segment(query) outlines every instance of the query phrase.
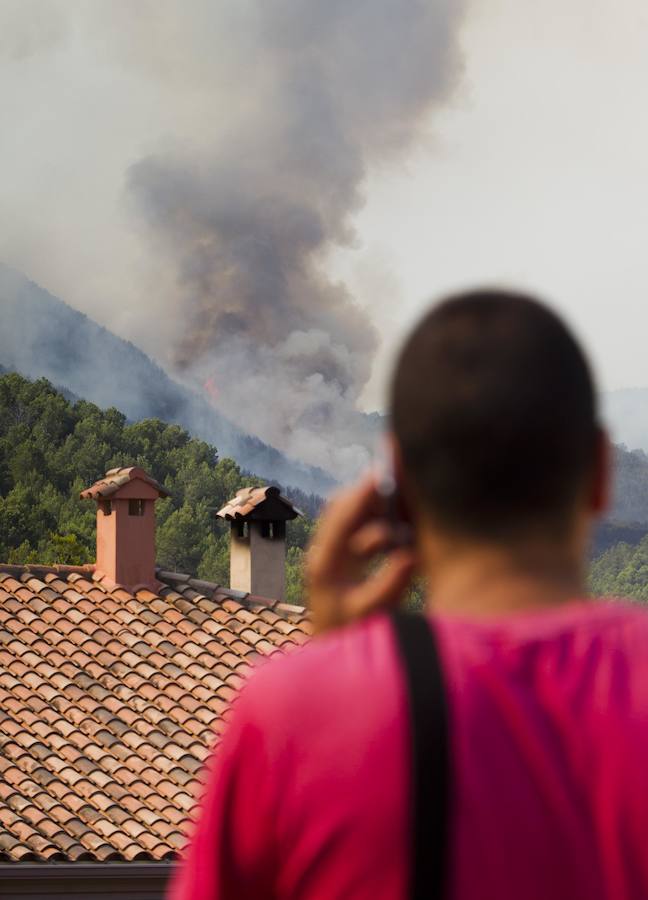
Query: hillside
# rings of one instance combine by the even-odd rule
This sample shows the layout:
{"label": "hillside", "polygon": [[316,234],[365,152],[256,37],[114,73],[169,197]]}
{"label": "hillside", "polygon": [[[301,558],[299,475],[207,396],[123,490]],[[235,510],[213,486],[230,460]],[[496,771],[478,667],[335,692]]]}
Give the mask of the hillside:
{"label": "hillside", "polygon": [[[93,504],[79,500],[79,492],[112,467],[133,464],[142,466],[165,484],[172,497],[158,503],[158,562],[171,569],[189,572],[220,583],[228,584],[228,538],[213,512],[240,488],[263,480],[245,474],[233,460],[221,457],[216,447],[192,437],[183,428],[153,418],[131,423],[115,408],[105,410],[85,401],[68,399],[43,379],[32,382],[15,373],[0,374],[0,562],[81,563],[93,561],[95,549],[95,516]],[[643,454],[617,449],[617,497],[612,518],[599,528],[593,550],[592,590],[648,599],[647,539],[648,527],[648,458]],[[321,506],[320,498],[291,488],[288,493],[307,516],[288,524],[287,596],[296,603],[303,595],[303,551]],[[422,587],[416,584],[408,598],[414,605],[422,603]],[[635,521],[622,519],[633,514]]]}
{"label": "hillside", "polygon": [[635,599],[644,602],[648,602],[648,536],[644,536],[640,542],[634,545],[622,542],[612,546],[592,561],[590,573],[590,589],[596,595]]}
{"label": "hillside", "polygon": [[[129,424],[124,415],[113,408],[105,411],[83,400],[72,404],[44,380],[31,382],[14,373],[0,376],[0,562],[83,563],[95,560],[95,504],[79,499],[79,492],[115,466],[139,465],[162,481],[172,496],[157,503],[157,560],[164,568],[191,573],[227,585],[229,580],[227,531],[212,514],[242,487],[263,482],[259,478],[244,475],[233,460],[219,457],[216,448],[189,435],[178,426],[151,419]],[[287,597],[297,602],[301,596],[302,551],[310,531],[311,519],[307,516],[289,524]],[[319,511],[319,498],[292,491],[290,499],[312,516]]]}
{"label": "hillside", "polygon": [[0,331],[0,367],[33,378],[43,377],[70,395],[83,398],[105,409],[113,406],[121,410],[131,422],[154,417],[181,426],[197,437],[217,446],[221,454],[234,458],[245,469],[265,478],[296,486],[305,491],[326,494],[335,483],[327,473],[290,459],[253,436],[244,434],[200,396],[172,379],[144,353],[128,341],[123,340],[9,268],[0,265],[0,309],[2,313],[2,327]]}
{"label": "hillside", "polygon": [[[208,401],[172,379],[136,346],[118,337],[12,270],[0,265],[0,307],[3,317],[0,332],[0,372],[17,371],[31,378],[46,377],[73,405],[80,396],[103,409],[117,407],[131,423],[154,418],[176,425],[217,448],[221,456],[234,458],[242,469],[264,478],[320,495],[328,493],[334,483],[328,474],[290,459],[252,436],[244,434],[211,406]],[[599,530],[594,550],[596,555],[619,542],[638,543],[648,529],[648,456],[642,451],[630,451],[618,445],[615,449],[615,482],[612,508],[606,524]],[[637,416],[646,393],[632,391],[613,394],[625,412],[628,402]],[[364,417],[368,446],[372,443],[384,420],[376,414]]]}

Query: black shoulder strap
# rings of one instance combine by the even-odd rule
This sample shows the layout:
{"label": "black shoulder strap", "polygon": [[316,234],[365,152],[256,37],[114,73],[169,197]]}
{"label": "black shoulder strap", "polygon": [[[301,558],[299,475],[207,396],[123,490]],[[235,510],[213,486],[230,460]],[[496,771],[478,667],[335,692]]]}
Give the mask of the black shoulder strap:
{"label": "black shoulder strap", "polygon": [[439,657],[433,630],[423,616],[396,611],[391,615],[406,679],[410,710],[412,761],[411,794],[411,808],[413,816],[410,896],[411,900],[436,900],[443,897],[447,871],[449,784],[450,769],[449,760],[447,703]]}

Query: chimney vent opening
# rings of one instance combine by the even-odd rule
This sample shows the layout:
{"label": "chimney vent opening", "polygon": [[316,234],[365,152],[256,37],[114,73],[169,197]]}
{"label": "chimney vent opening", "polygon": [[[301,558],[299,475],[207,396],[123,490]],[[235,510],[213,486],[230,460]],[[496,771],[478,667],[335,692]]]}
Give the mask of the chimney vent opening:
{"label": "chimney vent opening", "polygon": [[249,536],[249,526],[247,521],[241,520],[237,520],[234,524],[234,528],[236,535],[240,539],[247,539]]}
{"label": "chimney vent opening", "polygon": [[261,526],[261,536],[266,539],[273,540],[284,540],[286,536],[286,531],[285,522],[279,521],[273,521],[262,521]]}
{"label": "chimney vent opening", "polygon": [[128,512],[129,516],[133,516],[138,517],[144,516],[145,505],[145,501],[140,499],[130,499]]}

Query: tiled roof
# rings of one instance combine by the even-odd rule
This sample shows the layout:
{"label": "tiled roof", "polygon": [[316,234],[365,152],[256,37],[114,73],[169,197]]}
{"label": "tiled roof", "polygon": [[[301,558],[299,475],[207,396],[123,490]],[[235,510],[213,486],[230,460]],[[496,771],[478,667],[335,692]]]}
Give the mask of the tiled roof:
{"label": "tiled roof", "polygon": [[230,501],[217,512],[217,516],[230,520],[247,516],[268,499],[275,498],[286,508],[287,518],[293,518],[303,513],[295,507],[290,500],[280,494],[279,489],[273,486],[249,487],[240,489]]}
{"label": "tiled roof", "polygon": [[80,496],[84,499],[98,499],[108,497],[114,494],[121,488],[131,481],[140,480],[155,488],[161,496],[165,497],[169,496],[168,491],[158,482],[150,476],[142,469],[138,467],[123,467],[109,470],[105,476],[83,491]]}
{"label": "tiled roof", "polygon": [[165,585],[157,595],[145,589],[134,594],[94,578],[93,567],[0,566],[0,862],[57,861],[167,860],[183,847],[186,827],[194,807],[205,757],[222,731],[229,704],[251,665],[275,652],[304,643],[310,631],[304,608],[269,602],[182,575],[158,571],[157,576]]}

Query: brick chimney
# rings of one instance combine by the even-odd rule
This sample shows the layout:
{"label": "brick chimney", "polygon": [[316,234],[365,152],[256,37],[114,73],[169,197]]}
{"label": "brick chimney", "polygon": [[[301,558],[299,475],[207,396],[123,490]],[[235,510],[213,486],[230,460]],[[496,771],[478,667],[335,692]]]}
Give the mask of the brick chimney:
{"label": "brick chimney", "polygon": [[96,573],[131,590],[142,585],[156,591],[159,585],[155,577],[155,517],[154,504],[157,499],[168,496],[168,492],[142,469],[137,467],[111,469],[103,478],[81,493],[81,498],[97,501],[96,558]]}
{"label": "brick chimney", "polygon": [[270,486],[244,488],[218,512],[218,516],[230,522],[230,587],[273,600],[283,601],[285,596],[286,522],[302,514],[290,501],[281,495],[278,488]]}

